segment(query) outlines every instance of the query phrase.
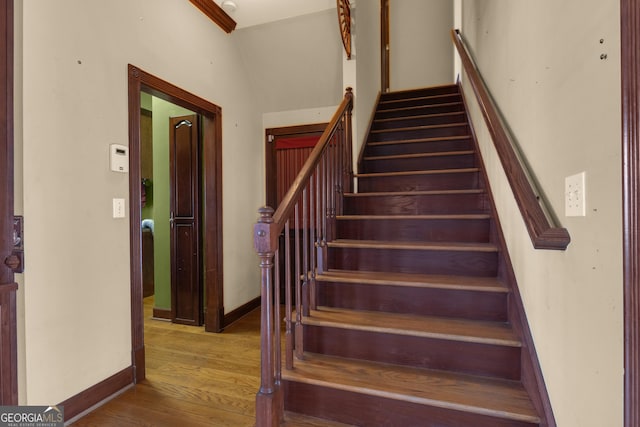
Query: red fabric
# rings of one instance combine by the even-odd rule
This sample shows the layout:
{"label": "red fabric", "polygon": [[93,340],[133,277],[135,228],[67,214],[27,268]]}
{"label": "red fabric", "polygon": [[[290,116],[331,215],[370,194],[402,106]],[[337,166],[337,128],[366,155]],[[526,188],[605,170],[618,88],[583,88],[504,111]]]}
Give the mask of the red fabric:
{"label": "red fabric", "polygon": [[300,137],[286,138],[276,139],[276,150],[288,149],[303,148],[313,148],[319,140],[319,136],[304,136]]}

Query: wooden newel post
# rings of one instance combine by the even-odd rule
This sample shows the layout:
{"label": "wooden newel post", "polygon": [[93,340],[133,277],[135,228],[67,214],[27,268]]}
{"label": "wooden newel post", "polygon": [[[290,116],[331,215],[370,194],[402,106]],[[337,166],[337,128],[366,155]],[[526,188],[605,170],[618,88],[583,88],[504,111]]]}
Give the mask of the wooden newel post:
{"label": "wooden newel post", "polygon": [[279,425],[283,414],[283,399],[276,373],[281,367],[275,365],[275,351],[280,351],[279,346],[275,346],[274,341],[273,273],[277,236],[273,236],[272,229],[274,224],[272,218],[274,211],[271,207],[264,207],[259,209],[260,217],[254,228],[254,247],[260,258],[261,282],[261,385],[256,397],[256,427],[270,427]]}
{"label": "wooden newel post", "polygon": [[352,129],[352,121],[353,99],[354,97],[352,87],[347,87],[345,96],[351,100],[351,103],[346,112],[345,125],[345,133],[347,153],[348,157],[346,161],[348,169],[347,172],[347,184],[345,187],[345,192],[353,192],[354,185],[353,166],[353,162]]}

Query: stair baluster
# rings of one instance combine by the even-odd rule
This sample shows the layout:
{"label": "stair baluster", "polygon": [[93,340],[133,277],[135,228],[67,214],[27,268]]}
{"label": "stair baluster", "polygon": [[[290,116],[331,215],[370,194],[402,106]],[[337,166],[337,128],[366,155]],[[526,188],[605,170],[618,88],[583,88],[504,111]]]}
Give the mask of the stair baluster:
{"label": "stair baluster", "polygon": [[[254,228],[254,246],[260,258],[261,278],[261,385],[256,397],[256,423],[258,427],[279,425],[284,413],[284,404],[281,386],[281,325],[279,284],[281,272],[274,265],[274,257],[281,252],[279,248],[280,235],[284,233],[285,312],[284,317],[285,339],[285,369],[294,369],[296,359],[303,359],[303,332],[302,317],[310,315],[310,310],[315,307],[315,274],[325,270],[327,245],[335,234],[336,214],[342,211],[341,201],[343,188],[351,188],[352,183],[344,182],[353,178],[351,162],[352,141],[351,111],[353,107],[353,96],[351,88],[347,88],[344,98],[323,134],[276,211],[269,207],[259,209],[260,218]],[[290,221],[293,221],[293,249],[290,240]],[[294,281],[291,280],[291,256],[294,260]],[[295,321],[292,313],[295,305]]]}

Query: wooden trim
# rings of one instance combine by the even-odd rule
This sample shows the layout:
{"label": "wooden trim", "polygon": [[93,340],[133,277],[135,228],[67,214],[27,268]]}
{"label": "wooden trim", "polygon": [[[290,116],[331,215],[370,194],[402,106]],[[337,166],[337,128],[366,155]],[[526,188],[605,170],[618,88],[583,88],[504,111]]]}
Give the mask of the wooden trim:
{"label": "wooden trim", "polygon": [[15,283],[0,285],[0,403],[3,405],[18,405],[18,384],[17,361],[17,311],[16,296],[18,285]]}
{"label": "wooden trim", "polygon": [[252,311],[260,307],[261,303],[261,297],[259,296],[237,308],[228,313],[224,317],[224,326],[227,327]]}
{"label": "wooden trim", "polygon": [[640,89],[640,56],[637,52],[640,48],[640,0],[620,0],[621,22],[621,45],[622,153],[623,187],[623,233],[624,295],[624,335],[625,339],[624,358],[624,386],[625,392],[624,413],[625,426],[632,427],[640,425],[640,260],[638,256],[640,252]]}
{"label": "wooden trim", "polygon": [[0,43],[0,94],[2,98],[0,105],[0,205],[3,209],[0,213],[0,284],[13,284],[14,280],[13,270],[5,261],[12,255],[13,247],[12,231],[13,227],[13,198],[14,186],[13,153],[13,26],[13,0],[0,0],[0,33],[2,37]]}
{"label": "wooden trim", "polygon": [[14,281],[14,271],[11,264],[15,262],[13,254],[14,176],[14,159],[13,152],[14,142],[13,127],[14,118],[13,114],[14,54],[14,0],[0,0],[0,33],[2,37],[0,43],[0,106],[0,405],[18,405],[17,354],[17,319],[16,294],[18,286]]}
{"label": "wooden trim", "polygon": [[[482,182],[486,188],[487,199],[493,213],[492,235],[494,235],[501,254],[499,270],[499,277],[511,291],[508,307],[508,320],[522,341],[521,364],[521,381],[528,393],[541,419],[540,427],[556,427],[556,424],[548,392],[528,321],[507,246],[487,172],[485,163],[478,142],[475,130],[470,117],[468,117],[470,132],[481,167]],[[458,83],[467,115],[469,111],[467,100],[460,84]]]}
{"label": "wooden trim", "polygon": [[68,421],[106,399],[107,399],[128,386],[132,385],[134,381],[134,366],[130,366],[85,390],[58,404],[64,407],[65,421]]}
{"label": "wooden trim", "polygon": [[380,16],[381,30],[381,40],[380,44],[381,54],[381,92],[389,92],[390,88],[390,17],[389,0],[380,0],[381,10]]}
{"label": "wooden trim", "polygon": [[224,312],[223,302],[222,223],[222,144],[221,111],[220,107],[129,64],[128,68],[129,84],[129,118],[130,170],[129,174],[130,186],[130,221],[132,325],[132,361],[137,382],[145,378],[143,329],[144,328],[143,311],[141,236],[140,153],[140,91],[145,91],[155,96],[200,114],[203,118],[203,181],[205,198],[203,202],[203,223],[205,252],[204,257],[205,285],[207,297],[205,302],[207,313],[205,320],[205,331],[221,332]]}
{"label": "wooden trim", "polygon": [[188,0],[210,19],[227,33],[231,33],[235,28],[237,24],[225,11],[212,0]]}
{"label": "wooden trim", "polygon": [[203,145],[202,159],[203,163],[203,189],[204,199],[202,203],[203,208],[204,252],[204,258],[203,262],[205,274],[204,278],[205,282],[206,296],[205,305],[206,309],[205,322],[205,330],[209,332],[221,332],[223,328],[224,312],[223,283],[223,224],[222,197],[223,193],[222,172],[222,114],[219,108],[214,117],[205,114],[202,119]]}
{"label": "wooden trim", "polygon": [[552,218],[546,214],[551,209],[543,209],[544,202],[535,192],[522,163],[520,161],[512,145],[511,139],[501,119],[496,106],[491,98],[479,72],[463,43],[461,35],[458,31],[452,30],[451,34],[454,44],[458,51],[465,71],[473,88],[491,136],[516,200],[534,247],[538,249],[546,249],[565,250],[570,242],[569,232],[564,228],[555,226]]}
{"label": "wooden trim", "polygon": [[166,320],[170,320],[173,318],[171,309],[165,309],[153,307],[152,314],[153,318]]}

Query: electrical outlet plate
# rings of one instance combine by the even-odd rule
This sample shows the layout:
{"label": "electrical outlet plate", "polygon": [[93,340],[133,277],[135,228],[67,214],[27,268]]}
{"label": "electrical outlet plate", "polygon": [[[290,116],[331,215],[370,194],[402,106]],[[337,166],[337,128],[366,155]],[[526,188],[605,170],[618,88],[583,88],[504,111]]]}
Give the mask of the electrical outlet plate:
{"label": "electrical outlet plate", "polygon": [[586,202],[585,183],[586,173],[582,172],[565,178],[565,216],[586,216]]}
{"label": "electrical outlet plate", "polygon": [[114,198],[113,201],[113,218],[124,218],[125,216],[125,199],[119,198]]}

